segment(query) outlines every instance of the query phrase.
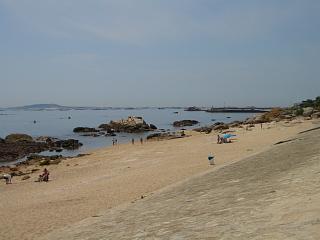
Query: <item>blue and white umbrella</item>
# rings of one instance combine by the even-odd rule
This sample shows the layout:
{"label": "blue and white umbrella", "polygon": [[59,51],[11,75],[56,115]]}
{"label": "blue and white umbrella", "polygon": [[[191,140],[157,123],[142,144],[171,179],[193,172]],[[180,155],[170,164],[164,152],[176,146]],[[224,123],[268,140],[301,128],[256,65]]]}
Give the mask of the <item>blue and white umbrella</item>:
{"label": "blue and white umbrella", "polygon": [[226,139],[237,136],[233,134],[224,134],[223,133],[222,138]]}

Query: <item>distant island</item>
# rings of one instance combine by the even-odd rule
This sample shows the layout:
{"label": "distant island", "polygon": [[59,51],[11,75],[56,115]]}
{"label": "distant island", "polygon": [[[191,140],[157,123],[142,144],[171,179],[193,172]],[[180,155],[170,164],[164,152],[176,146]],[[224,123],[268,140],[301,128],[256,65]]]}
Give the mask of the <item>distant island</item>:
{"label": "distant island", "polygon": [[64,106],[51,103],[53,104],[36,104],[21,106],[4,108],[0,108],[0,110],[15,110],[36,111],[53,111],[58,110],[58,111],[79,110],[135,110],[140,109],[138,110],[145,109],[152,109],[156,108],[161,109],[184,109],[184,107],[160,107],[162,108],[154,107],[106,107],[86,106]]}
{"label": "distant island", "polygon": [[161,110],[166,109],[172,109],[188,111],[200,111],[211,112],[211,113],[215,112],[234,113],[238,112],[239,113],[261,113],[269,111],[272,108],[265,108],[251,107],[253,106],[247,107],[195,107],[197,106],[189,107],[107,107],[85,106],[65,106],[52,103],[46,104],[40,103],[42,104],[36,104],[21,106],[12,107],[4,108],[0,108],[0,111],[10,110],[17,111],[15,110],[32,111],[58,111],[81,110],[134,110],[153,109],[157,109]]}

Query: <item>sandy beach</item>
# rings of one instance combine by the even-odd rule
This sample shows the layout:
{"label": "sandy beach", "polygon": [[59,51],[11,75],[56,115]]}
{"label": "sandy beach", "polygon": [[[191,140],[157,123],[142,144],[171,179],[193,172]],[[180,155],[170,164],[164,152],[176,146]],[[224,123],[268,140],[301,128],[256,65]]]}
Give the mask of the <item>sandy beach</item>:
{"label": "sandy beach", "polygon": [[[221,168],[242,159],[272,149],[277,142],[295,138],[299,132],[315,127],[317,122],[300,120],[289,122],[265,123],[262,130],[258,124],[248,132],[242,128],[232,129],[237,136],[235,142],[228,144],[216,144],[217,133],[203,134],[192,132],[186,132],[192,136],[181,139],[149,142],[142,145],[138,142],[134,145],[129,144],[101,149],[92,152],[87,156],[63,161],[60,165],[49,166],[51,181],[47,183],[41,183],[33,182],[37,179],[38,173],[32,174],[30,179],[21,182],[19,177],[13,178],[13,184],[7,186],[1,181],[0,188],[0,209],[2,217],[0,221],[0,227],[1,237],[8,239],[34,239],[42,237],[51,232],[76,223],[87,218],[98,216],[107,210],[125,204],[136,204],[142,198],[148,198],[156,191],[204,173],[216,171]],[[210,166],[207,159],[209,152],[216,156],[216,165]]]}

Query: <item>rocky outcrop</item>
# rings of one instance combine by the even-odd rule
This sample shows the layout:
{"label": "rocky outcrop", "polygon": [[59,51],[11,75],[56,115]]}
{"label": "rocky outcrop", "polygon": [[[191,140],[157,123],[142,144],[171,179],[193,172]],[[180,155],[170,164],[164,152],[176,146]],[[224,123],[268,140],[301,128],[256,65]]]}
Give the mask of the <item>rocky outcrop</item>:
{"label": "rocky outcrop", "polygon": [[66,140],[59,140],[54,142],[51,146],[58,148],[61,148],[69,150],[74,150],[80,148],[83,144],[78,141],[80,140],[72,139],[68,139]]}
{"label": "rocky outcrop", "polygon": [[304,108],[303,109],[303,116],[306,117],[311,117],[312,113],[313,115],[314,109],[313,107],[306,107]]}
{"label": "rocky outcrop", "polygon": [[192,126],[198,124],[199,124],[199,122],[195,120],[183,120],[179,121],[175,121],[173,124],[174,127],[179,127]]}
{"label": "rocky outcrop", "polygon": [[78,133],[87,133],[98,132],[100,131],[94,128],[86,127],[77,127],[73,129],[73,132]]}
{"label": "rocky outcrop", "polygon": [[214,125],[213,130],[217,131],[229,129],[229,126],[226,124],[221,124],[216,126],[215,127]]}
{"label": "rocky outcrop", "polygon": [[149,125],[152,130],[157,130],[157,127],[153,124],[151,124]]}
{"label": "rocky outcrop", "polygon": [[151,124],[149,125],[144,121],[142,117],[136,117],[130,116],[127,119],[123,119],[114,121],[110,121],[109,124],[102,124],[98,127],[106,132],[107,130],[107,133],[121,132],[132,133],[138,133],[148,131],[152,131],[156,129],[156,126]]}
{"label": "rocky outcrop", "polygon": [[26,141],[13,142],[9,142],[5,141],[5,142],[0,143],[0,162],[8,162],[16,160],[24,157],[31,153],[37,153],[48,150],[49,148],[47,144],[42,142]]}
{"label": "rocky outcrop", "polygon": [[39,164],[40,166],[54,164],[59,164],[64,157],[61,155],[44,156],[44,155],[33,154],[29,156],[27,158],[29,162],[33,161],[34,162],[39,162]]}
{"label": "rocky outcrop", "polygon": [[54,138],[47,137],[43,137],[37,138],[42,141],[33,141],[31,136],[23,134],[9,134],[4,141],[0,141],[0,162],[8,162],[23,158],[33,153],[39,153],[45,151],[62,151],[62,149],[73,150],[80,148],[83,145],[78,140],[74,139],[61,140]]}
{"label": "rocky outcrop", "polygon": [[228,126],[233,128],[238,127],[242,124],[244,123],[241,121],[234,121],[230,123],[229,122]]}
{"label": "rocky outcrop", "polygon": [[315,112],[310,116],[315,119],[320,118],[320,112]]}
{"label": "rocky outcrop", "polygon": [[209,126],[210,127],[206,126],[204,127],[202,127],[193,129],[194,131],[208,134],[212,132],[213,128]]}
{"label": "rocky outcrop", "polygon": [[6,135],[5,141],[8,142],[22,142],[20,141],[28,142],[32,142],[33,140],[34,139],[30,136],[26,134],[14,133],[16,134],[11,134],[7,136]]}
{"label": "rocky outcrop", "polygon": [[186,137],[185,133],[183,131],[179,133],[159,133],[149,134],[151,135],[147,136],[147,140],[154,140],[158,141],[163,140],[168,140],[180,138]]}

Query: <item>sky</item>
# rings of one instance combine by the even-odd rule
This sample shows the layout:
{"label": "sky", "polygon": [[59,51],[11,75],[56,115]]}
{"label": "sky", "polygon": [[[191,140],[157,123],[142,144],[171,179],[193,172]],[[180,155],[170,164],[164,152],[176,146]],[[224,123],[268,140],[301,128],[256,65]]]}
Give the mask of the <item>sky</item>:
{"label": "sky", "polygon": [[0,0],[0,107],[14,106],[41,103],[54,103],[72,106],[219,106],[286,106],[302,100],[320,95],[320,1],[314,0],[139,0]]}

